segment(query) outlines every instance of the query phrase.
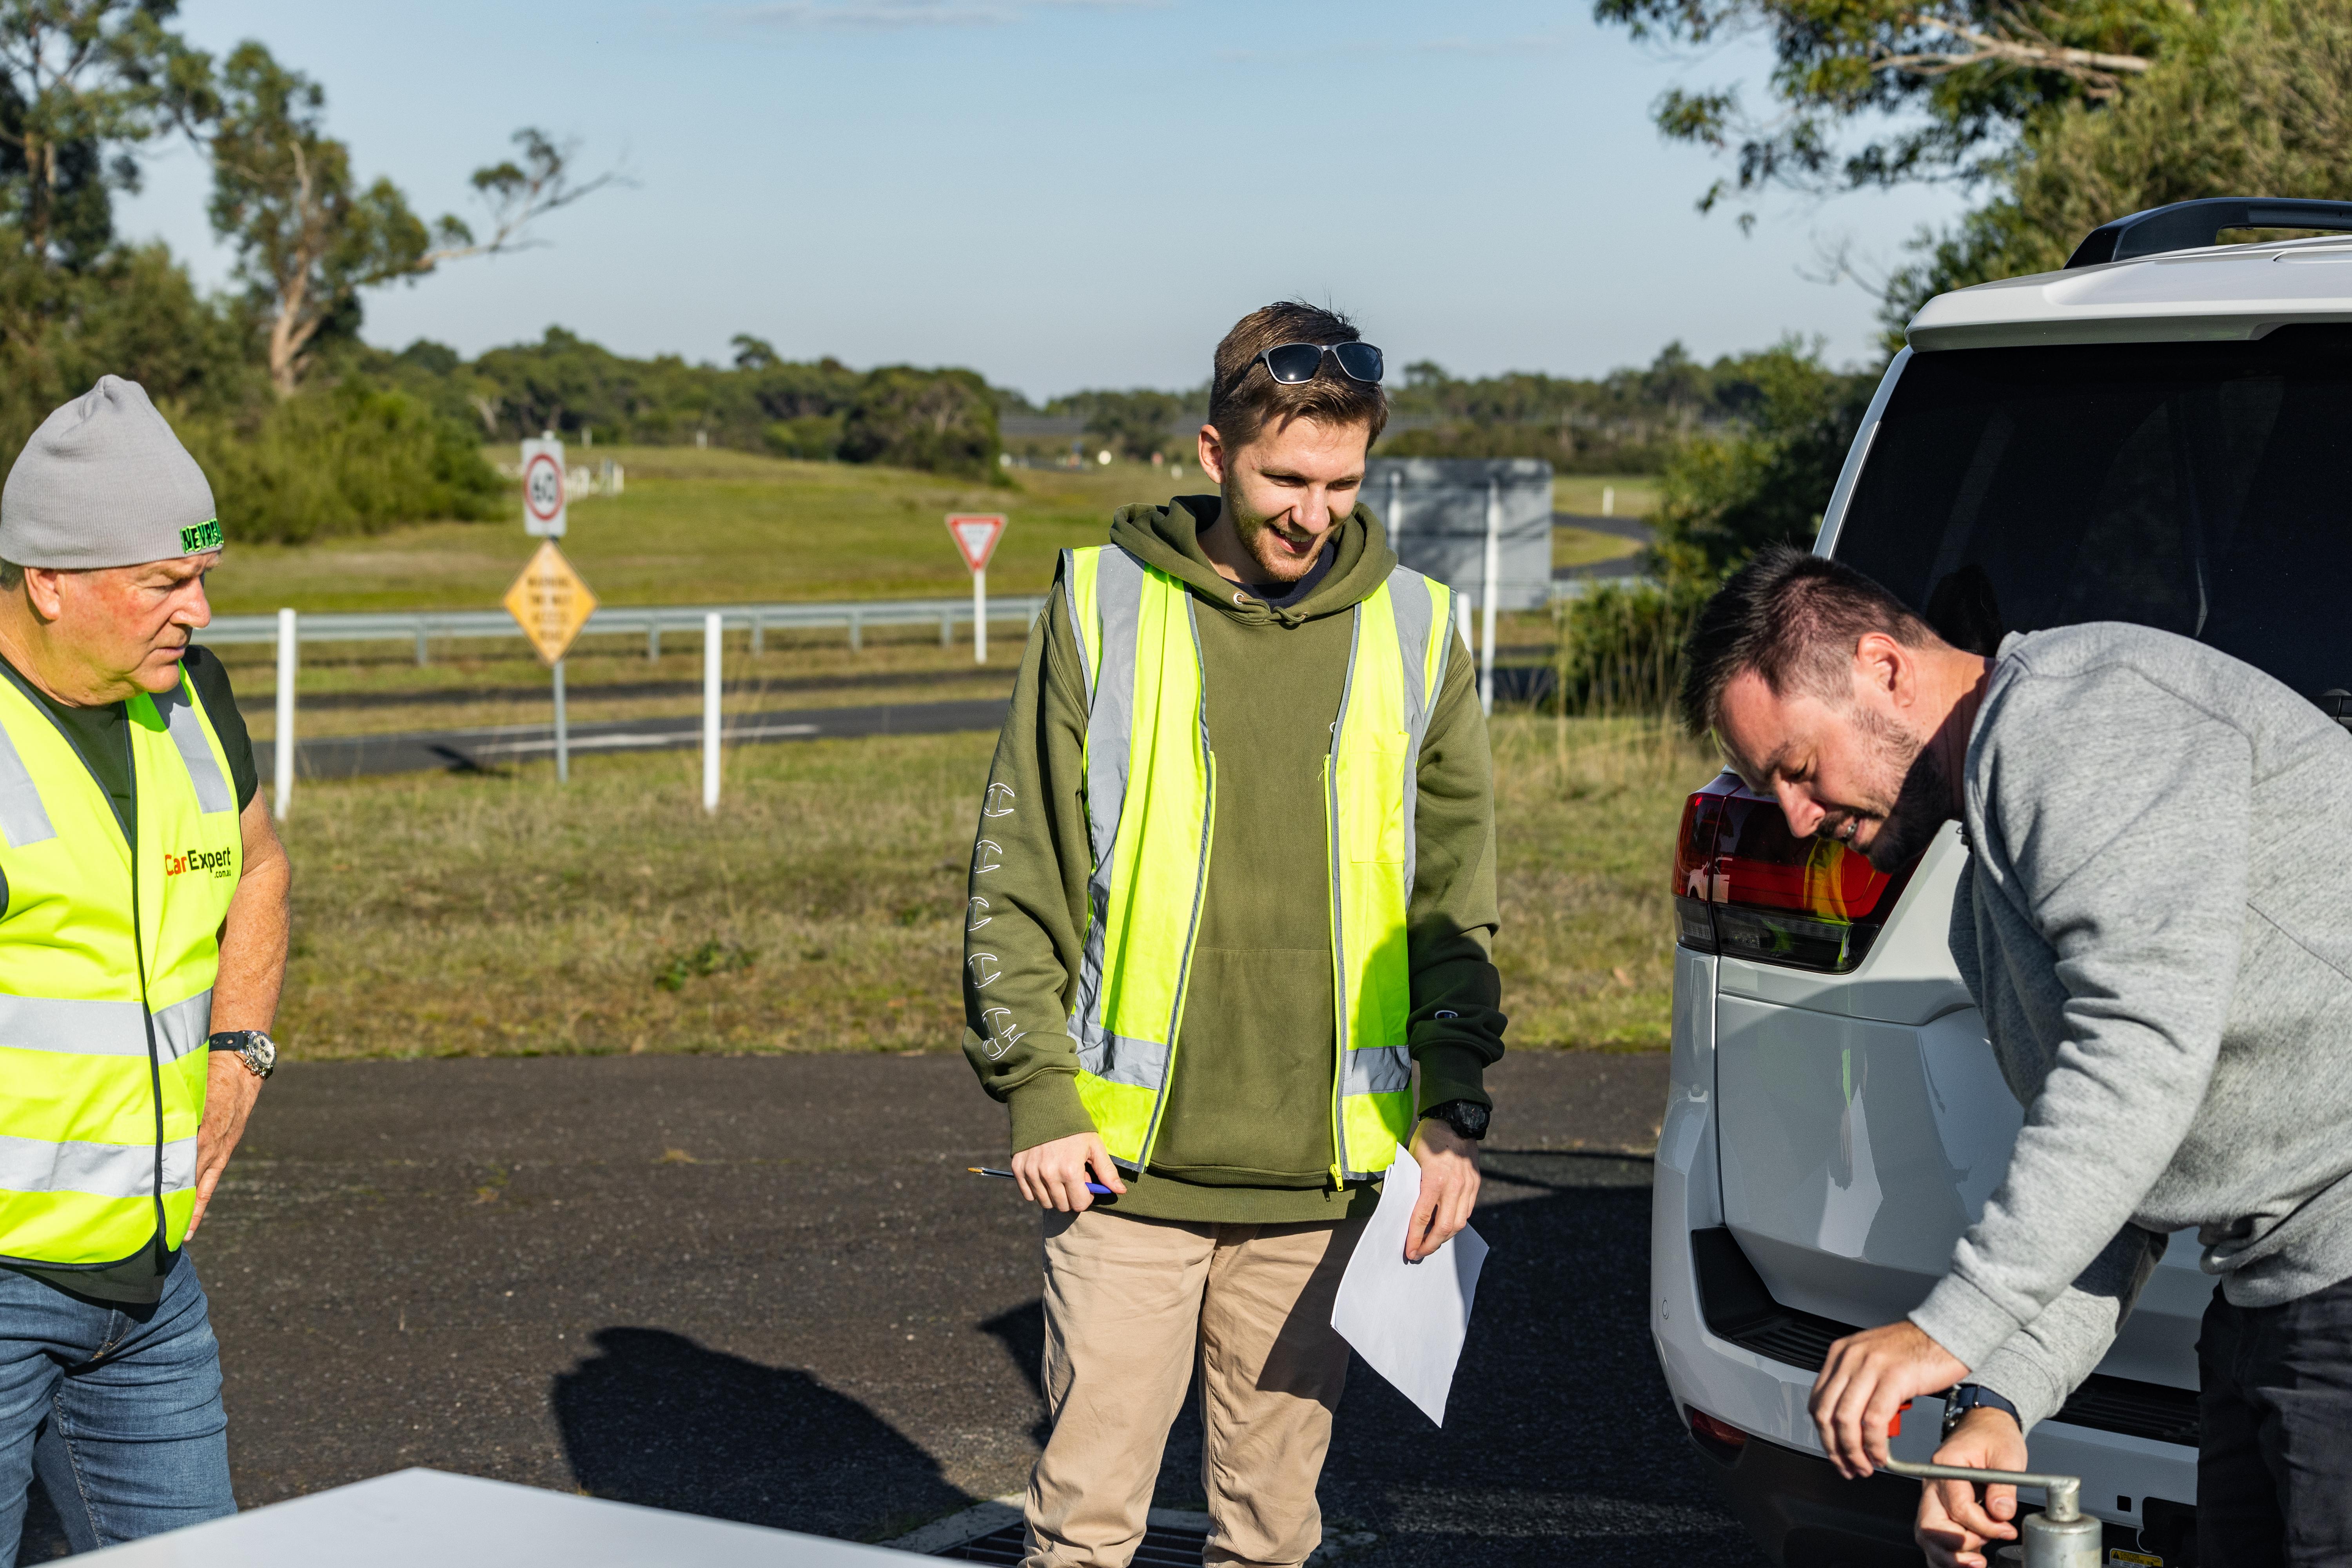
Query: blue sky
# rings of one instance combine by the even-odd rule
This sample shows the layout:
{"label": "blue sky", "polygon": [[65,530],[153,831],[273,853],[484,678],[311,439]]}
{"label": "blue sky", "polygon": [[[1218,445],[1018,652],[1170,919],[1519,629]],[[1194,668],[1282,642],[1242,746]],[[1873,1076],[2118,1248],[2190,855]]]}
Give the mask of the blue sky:
{"label": "blue sky", "polygon": [[[1429,357],[1463,374],[1519,369],[1586,375],[1647,360],[1674,337],[1704,356],[1819,333],[1839,360],[1864,355],[1874,330],[1871,296],[1800,276],[1840,237],[1883,268],[1919,227],[1957,216],[1957,195],[1927,190],[1771,204],[1750,238],[1693,200],[1721,170],[1704,152],[1659,141],[1647,108],[1665,87],[1757,79],[1765,58],[1751,43],[1678,57],[1593,25],[1588,5],[1307,0],[801,0],[735,4],[417,0],[368,6],[270,0],[185,0],[183,30],[216,54],[252,36],[328,89],[330,121],[366,175],[390,174],[423,213],[467,212],[465,178],[526,123],[580,139],[583,166],[624,163],[635,181],[547,220],[544,249],[467,264],[369,296],[366,336],[392,347],[427,335],[471,353],[562,324],[622,352],[724,360],[738,331],[767,337],[788,357],[964,364],[1039,398],[1082,386],[1198,384],[1215,338],[1244,310],[1285,295],[1338,303],[1399,363]],[[162,236],[214,284],[229,271],[205,223],[205,169],[181,146],[150,160],[146,191],[120,210],[125,233]]]}

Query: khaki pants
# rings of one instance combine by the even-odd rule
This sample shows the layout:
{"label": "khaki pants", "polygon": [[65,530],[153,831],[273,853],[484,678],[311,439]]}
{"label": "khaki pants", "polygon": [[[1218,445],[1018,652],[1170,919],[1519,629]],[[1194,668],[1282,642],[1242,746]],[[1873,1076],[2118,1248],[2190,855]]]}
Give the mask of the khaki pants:
{"label": "khaki pants", "polygon": [[1321,1520],[1316,1491],[1348,1365],[1349,1348],[1329,1326],[1334,1296],[1363,1221],[1276,1226],[1215,1225],[1127,1218],[1101,1210],[1045,1216],[1043,1378],[1052,1431],[1027,1492],[1027,1568],[1127,1568],[1140,1542],[1169,1430],[1198,1363],[1203,1392],[1203,1487],[1213,1523],[1206,1564],[1298,1565],[1320,1543]]}

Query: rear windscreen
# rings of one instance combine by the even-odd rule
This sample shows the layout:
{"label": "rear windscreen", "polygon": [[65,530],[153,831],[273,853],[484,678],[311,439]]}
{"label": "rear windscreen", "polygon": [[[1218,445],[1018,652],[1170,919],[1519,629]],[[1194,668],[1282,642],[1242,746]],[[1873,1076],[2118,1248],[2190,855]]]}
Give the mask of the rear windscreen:
{"label": "rear windscreen", "polygon": [[2285,327],[2255,342],[1978,349],[1916,353],[1897,382],[1836,541],[1834,554],[1889,587],[1957,644],[1990,653],[2003,634],[2096,620],[2131,621],[2189,636],[2253,664],[2307,696],[2352,687],[2352,627],[2343,575],[2352,538],[2352,328]]}

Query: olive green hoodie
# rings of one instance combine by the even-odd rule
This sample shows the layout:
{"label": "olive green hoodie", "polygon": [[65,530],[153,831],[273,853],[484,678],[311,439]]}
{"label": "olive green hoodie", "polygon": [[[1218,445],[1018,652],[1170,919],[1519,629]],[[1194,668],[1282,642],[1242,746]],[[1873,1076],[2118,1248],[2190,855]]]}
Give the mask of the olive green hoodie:
{"label": "olive green hoodie", "polygon": [[[1360,507],[1342,524],[1330,570],[1296,606],[1272,607],[1218,574],[1196,539],[1219,515],[1218,497],[1123,509],[1113,519],[1110,542],[1190,586],[1195,596],[1209,742],[1217,761],[1217,802],[1209,874],[1167,1102],[1149,1169],[1116,1204],[1119,1213],[1169,1219],[1289,1224],[1370,1211],[1374,1186],[1333,1192],[1330,1102],[1336,1034],[1321,777],[1352,645],[1351,607],[1377,589],[1397,563],[1378,521]],[[1077,1057],[1066,1027],[1080,965],[1090,863],[1082,758],[1088,712],[1082,662],[1059,579],[1027,650],[994,760],[973,865],[966,948],[966,1053],[989,1093],[1009,1102],[1015,1151],[1094,1128],[1075,1088]],[[1416,812],[1417,870],[1407,915],[1412,1005],[1408,1042],[1419,1068],[1419,1108],[1465,1099],[1486,1104],[1482,1069],[1501,1055],[1504,1023],[1489,945],[1496,924],[1490,756],[1467,654],[1455,640],[1421,751]]]}

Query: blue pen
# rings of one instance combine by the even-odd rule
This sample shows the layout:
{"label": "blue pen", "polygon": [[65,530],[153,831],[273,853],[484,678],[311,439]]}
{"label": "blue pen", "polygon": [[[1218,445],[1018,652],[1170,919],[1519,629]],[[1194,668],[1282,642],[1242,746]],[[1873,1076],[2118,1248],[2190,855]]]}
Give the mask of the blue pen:
{"label": "blue pen", "polygon": [[[1013,1179],[1013,1173],[1008,1170],[980,1167],[967,1167],[969,1173],[1006,1179]],[[1087,1183],[1087,1190],[1094,1195],[1114,1197],[1118,1195],[1113,1190],[1100,1184],[1090,1181]]]}

